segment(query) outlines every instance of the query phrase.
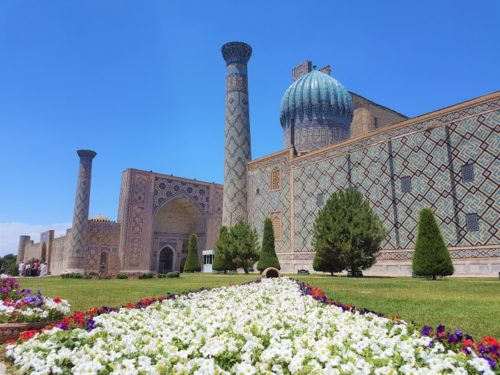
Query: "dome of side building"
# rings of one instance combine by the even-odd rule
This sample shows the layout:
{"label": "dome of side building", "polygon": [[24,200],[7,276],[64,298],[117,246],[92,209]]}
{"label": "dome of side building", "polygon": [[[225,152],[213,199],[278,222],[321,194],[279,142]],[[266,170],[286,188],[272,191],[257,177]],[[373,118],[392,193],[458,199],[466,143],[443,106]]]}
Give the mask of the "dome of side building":
{"label": "dome of side building", "polygon": [[292,147],[300,154],[348,139],[350,135],[350,128],[353,115],[352,100],[350,93],[342,84],[328,74],[318,70],[312,70],[301,76],[286,90],[281,102],[280,115],[281,124],[284,131],[284,142],[285,148]]}

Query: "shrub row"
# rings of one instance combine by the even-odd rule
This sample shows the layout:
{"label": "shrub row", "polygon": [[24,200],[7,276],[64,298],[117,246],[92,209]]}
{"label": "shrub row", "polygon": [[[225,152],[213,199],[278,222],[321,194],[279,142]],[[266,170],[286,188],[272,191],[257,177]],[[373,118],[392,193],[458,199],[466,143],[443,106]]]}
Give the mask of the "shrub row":
{"label": "shrub row", "polygon": [[82,274],[78,273],[70,273],[60,274],[61,278],[66,279],[92,279],[96,280],[111,279],[142,279],[165,278],[180,277],[180,273],[178,271],[174,271],[163,274],[159,274],[151,272],[143,273],[134,273],[126,274],[128,273],[108,274],[100,274],[93,272],[86,273]]}

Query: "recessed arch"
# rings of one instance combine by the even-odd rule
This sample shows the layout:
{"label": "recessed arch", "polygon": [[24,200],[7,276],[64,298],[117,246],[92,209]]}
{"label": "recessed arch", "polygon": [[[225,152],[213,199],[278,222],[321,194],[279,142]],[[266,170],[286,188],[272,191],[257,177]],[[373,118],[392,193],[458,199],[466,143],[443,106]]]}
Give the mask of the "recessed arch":
{"label": "recessed arch", "polygon": [[160,251],[159,255],[158,264],[158,273],[162,273],[162,274],[173,271],[174,269],[174,264],[175,252],[173,248],[168,245],[164,247]]}
{"label": "recessed arch", "polygon": [[100,255],[99,269],[99,273],[103,274],[107,274],[108,268],[108,256],[107,252],[103,251]]}
{"label": "recessed arch", "polygon": [[191,200],[184,196],[177,196],[164,204],[157,212],[153,221],[153,231],[163,233],[192,234],[190,233],[203,234],[204,232],[204,219],[202,214],[197,206]]}

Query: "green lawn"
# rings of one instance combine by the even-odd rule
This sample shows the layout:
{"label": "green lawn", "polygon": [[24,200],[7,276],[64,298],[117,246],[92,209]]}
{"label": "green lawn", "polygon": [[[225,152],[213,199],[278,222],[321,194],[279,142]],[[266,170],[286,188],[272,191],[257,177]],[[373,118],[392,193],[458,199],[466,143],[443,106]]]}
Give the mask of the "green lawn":
{"label": "green lawn", "polygon": [[296,277],[312,285],[321,287],[327,296],[344,304],[349,304],[359,307],[364,307],[391,317],[397,316],[408,321],[413,321],[421,325],[429,325],[435,327],[440,324],[444,324],[448,330],[456,327],[476,337],[491,335],[500,339],[500,280],[493,278],[448,278],[435,281],[421,279],[403,278],[353,278],[321,276],[312,275],[305,277]]}
{"label": "green lawn", "polygon": [[[477,337],[491,335],[500,338],[500,280],[492,278],[451,278],[435,281],[406,278],[354,278],[319,276],[294,276],[314,286],[321,287],[327,295],[342,303],[363,307],[382,313],[389,317],[398,316],[408,321],[435,326],[445,324],[448,328],[457,327]],[[255,280],[258,275],[183,275],[178,279],[124,280],[81,280],[53,278],[35,279],[20,279],[22,287],[42,290],[45,295],[62,297],[69,300],[74,310],[80,310],[103,305],[114,306],[137,301],[141,298],[198,289],[202,287],[210,288],[230,284],[237,284]]]}

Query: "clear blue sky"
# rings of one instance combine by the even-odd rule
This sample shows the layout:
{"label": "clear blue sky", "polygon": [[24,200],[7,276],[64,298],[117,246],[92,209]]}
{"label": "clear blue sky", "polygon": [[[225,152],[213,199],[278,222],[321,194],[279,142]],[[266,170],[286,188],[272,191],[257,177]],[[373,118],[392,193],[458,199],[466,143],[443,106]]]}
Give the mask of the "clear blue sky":
{"label": "clear blue sky", "polygon": [[78,160],[75,150],[88,147],[99,153],[94,160],[90,214],[103,214],[113,219],[117,217],[121,172],[127,168],[137,168],[221,183],[223,176],[223,156],[225,65],[220,53],[221,44],[240,39],[252,45],[254,53],[249,63],[252,153],[257,158],[282,148],[282,134],[279,122],[280,97],[291,82],[291,68],[308,58],[319,66],[331,64],[333,75],[350,90],[411,117],[499,90],[500,34],[500,1],[330,1],[326,2],[228,1],[32,1],[2,0],[0,7],[0,254],[15,250],[19,231],[33,233],[46,227],[64,228],[72,219]]}

